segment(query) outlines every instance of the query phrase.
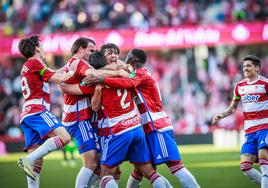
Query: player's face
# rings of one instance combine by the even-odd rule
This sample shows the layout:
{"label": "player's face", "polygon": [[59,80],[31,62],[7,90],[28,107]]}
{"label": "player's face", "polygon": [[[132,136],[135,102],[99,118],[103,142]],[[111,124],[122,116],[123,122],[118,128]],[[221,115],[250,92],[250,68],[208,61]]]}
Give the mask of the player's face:
{"label": "player's face", "polygon": [[45,54],[42,46],[41,43],[39,47],[36,47],[37,54],[38,52],[40,57],[44,62],[45,60]]}
{"label": "player's face", "polygon": [[119,53],[114,49],[107,49],[106,51],[105,49],[104,55],[107,61],[107,64],[116,64],[119,57]]}
{"label": "player's face", "polygon": [[89,56],[95,51],[95,45],[92,43],[88,43],[88,44],[87,48],[83,49],[82,52],[82,58],[86,60],[88,60]]}
{"label": "player's face", "polygon": [[253,61],[246,60],[245,62],[244,60],[243,69],[244,75],[246,78],[253,79],[257,77],[259,71],[259,67],[254,65],[252,62]]}

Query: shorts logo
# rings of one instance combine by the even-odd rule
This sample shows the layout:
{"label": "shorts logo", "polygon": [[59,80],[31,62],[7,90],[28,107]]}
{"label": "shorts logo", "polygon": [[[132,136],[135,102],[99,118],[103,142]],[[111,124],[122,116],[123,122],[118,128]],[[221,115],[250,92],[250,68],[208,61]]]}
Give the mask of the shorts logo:
{"label": "shorts logo", "polygon": [[268,133],[265,138],[265,143],[268,144]]}
{"label": "shorts logo", "polygon": [[242,102],[244,103],[253,102],[257,102],[259,100],[260,96],[261,95],[244,95],[246,96],[242,96]]}

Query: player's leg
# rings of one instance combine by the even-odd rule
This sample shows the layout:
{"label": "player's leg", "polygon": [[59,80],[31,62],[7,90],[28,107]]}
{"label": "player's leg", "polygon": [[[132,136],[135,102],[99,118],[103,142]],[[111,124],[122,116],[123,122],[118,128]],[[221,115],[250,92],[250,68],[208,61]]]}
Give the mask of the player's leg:
{"label": "player's leg", "polygon": [[81,122],[77,122],[77,124],[67,127],[67,130],[71,136],[75,139],[78,149],[80,155],[82,160],[83,165],[80,170],[77,176],[75,186],[77,188],[84,187],[88,187],[88,184],[90,179],[94,172],[94,171],[97,167],[98,159],[96,145],[94,136],[93,136],[91,124],[87,121],[79,121]]}
{"label": "player's leg", "polygon": [[[125,187],[130,188],[139,188],[141,185],[142,180],[143,176],[143,175],[138,169],[134,168],[128,179],[127,186]],[[160,174],[159,174],[163,179],[165,182],[165,186],[168,188],[173,188],[173,187],[170,183],[165,177]]]}
{"label": "player's leg", "polygon": [[76,181],[76,188],[83,187],[87,187],[89,183],[90,178],[91,178],[94,173],[94,171],[97,167],[98,159],[96,150],[92,150],[85,152],[81,154],[81,158],[82,158],[83,165],[80,170],[77,176]]}
{"label": "player's leg", "polygon": [[261,130],[257,132],[256,131],[256,135],[258,139],[258,153],[260,169],[262,174],[261,185],[262,188],[264,188],[268,187],[268,130]]}
{"label": "player's leg", "polygon": [[130,175],[128,179],[126,188],[139,188],[141,186],[141,182],[143,177],[143,175],[138,169],[134,168],[134,169]]}
{"label": "player's leg", "polygon": [[118,167],[119,166],[110,167],[105,165],[101,165],[101,178],[102,176],[100,183],[100,188],[118,188],[118,186],[114,177],[115,174]]}
{"label": "player's leg", "polygon": [[265,147],[265,149],[260,149],[258,154],[259,156],[259,163],[262,175],[261,183],[261,187],[264,188],[268,187],[268,151]]}
{"label": "player's leg", "polygon": [[246,134],[245,136],[245,140],[246,140],[242,146],[241,151],[241,158],[240,167],[243,174],[249,177],[249,179],[258,184],[261,184],[261,180],[262,176],[260,172],[257,170],[253,168],[253,163],[257,161],[257,157],[258,153],[257,148],[257,142],[254,137],[255,137],[255,134],[253,133],[251,134]]}
{"label": "player's leg", "polygon": [[[34,163],[34,174],[36,178],[35,180],[34,180],[28,176],[27,177],[28,188],[39,188],[40,184],[40,174],[42,166],[43,160],[44,159],[38,159],[40,160],[36,160]],[[28,153],[30,153],[34,151],[35,149],[39,147],[39,145],[36,146],[28,150]]]}
{"label": "player's leg", "polygon": [[179,181],[183,187],[199,188],[200,187],[197,182],[195,178],[183,164],[181,160],[180,154],[175,140],[173,131],[172,130],[163,132],[154,131],[150,133],[146,136],[148,144],[152,154],[154,164],[157,165],[162,163],[166,163],[169,168],[171,172]]}
{"label": "player's leg", "polygon": [[[153,187],[159,188],[161,187],[162,188],[166,187],[165,182],[165,181],[156,171],[153,167],[151,163],[151,156],[147,143],[143,130],[141,127],[138,128],[131,131],[131,135],[133,138],[133,140],[128,150],[128,157],[130,162],[134,164],[135,168],[139,170],[151,183]],[[142,151],[143,155],[139,155]]]}
{"label": "player's leg", "polygon": [[167,161],[167,166],[168,166],[172,174],[180,181],[181,185],[185,188],[190,188],[194,187],[196,188],[200,187],[195,179],[195,178],[187,168],[183,165],[182,161],[169,161],[168,163]]}
{"label": "player's leg", "polygon": [[[38,188],[39,184],[39,176],[42,164],[42,159],[33,161],[33,162],[30,161],[25,158],[21,158],[17,163],[19,167],[21,167],[24,171],[29,177],[27,177],[29,186],[31,185],[32,187],[37,186]],[[26,151],[30,154],[38,148],[39,148],[42,143],[44,142],[40,137],[37,131],[34,130],[34,129],[23,122],[22,122],[20,126],[23,131],[25,140],[25,146],[24,151]]]}
{"label": "player's leg", "polygon": [[133,141],[134,137],[133,130],[125,132],[119,135],[117,135],[101,136],[101,156],[100,160],[101,164],[101,183],[100,183],[102,188],[110,186],[113,187],[118,187],[118,186],[114,177],[118,166],[124,161],[128,158],[127,157],[130,145]]}
{"label": "player's leg", "polygon": [[63,126],[57,119],[54,115],[47,111],[45,111],[40,114],[26,118],[24,121],[25,121],[27,125],[35,126],[35,127],[39,134],[41,138],[45,138],[49,137],[43,144],[34,151],[25,157],[30,161],[32,162],[45,156],[51,152],[63,147],[63,146],[69,142],[70,142],[71,138],[69,134]]}

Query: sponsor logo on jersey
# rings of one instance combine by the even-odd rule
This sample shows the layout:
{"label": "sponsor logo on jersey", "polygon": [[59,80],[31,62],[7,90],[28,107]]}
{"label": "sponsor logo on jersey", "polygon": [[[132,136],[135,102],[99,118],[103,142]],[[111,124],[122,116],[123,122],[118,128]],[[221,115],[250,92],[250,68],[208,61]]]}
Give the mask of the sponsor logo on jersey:
{"label": "sponsor logo on jersey", "polygon": [[122,125],[126,126],[124,125],[130,125],[134,124],[134,125],[140,122],[140,118],[137,116],[136,116],[132,118],[127,120],[122,121]]}
{"label": "sponsor logo on jersey", "polygon": [[244,95],[246,96],[242,96],[242,102],[244,103],[253,102],[257,102],[259,100],[260,96],[261,95]]}

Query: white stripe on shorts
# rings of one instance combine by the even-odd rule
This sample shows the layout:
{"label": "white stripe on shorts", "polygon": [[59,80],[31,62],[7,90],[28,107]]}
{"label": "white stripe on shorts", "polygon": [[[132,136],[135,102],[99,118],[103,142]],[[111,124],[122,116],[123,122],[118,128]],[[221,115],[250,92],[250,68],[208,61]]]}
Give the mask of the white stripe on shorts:
{"label": "white stripe on shorts", "polygon": [[157,132],[158,138],[160,145],[162,153],[164,158],[168,157],[168,154],[166,146],[165,141],[162,134]]}
{"label": "white stripe on shorts", "polygon": [[42,113],[40,115],[48,125],[50,127],[52,127],[54,124],[52,120],[46,115],[48,114]]}

